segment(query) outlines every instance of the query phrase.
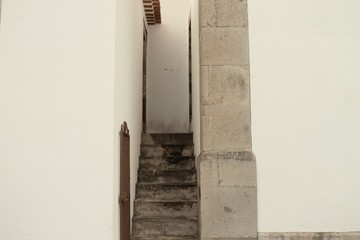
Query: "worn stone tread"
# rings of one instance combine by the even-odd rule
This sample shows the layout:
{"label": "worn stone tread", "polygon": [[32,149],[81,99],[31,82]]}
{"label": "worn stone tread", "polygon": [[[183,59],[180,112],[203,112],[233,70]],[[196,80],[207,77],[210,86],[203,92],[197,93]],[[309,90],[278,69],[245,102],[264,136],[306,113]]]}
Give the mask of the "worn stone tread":
{"label": "worn stone tread", "polygon": [[141,218],[133,217],[133,232],[135,237],[139,237],[160,236],[164,235],[179,236],[192,236],[198,234],[197,217],[187,217],[165,218],[161,217],[145,218]]}
{"label": "worn stone tread", "polygon": [[172,170],[163,170],[159,171],[139,170],[138,173],[138,182],[150,182],[169,183],[175,183],[192,182],[196,182],[196,171],[194,170],[179,170],[176,169]]}
{"label": "worn stone tread", "polygon": [[194,156],[194,148],[192,144],[190,145],[144,145],[142,144],[140,148],[141,157],[155,157],[159,156],[172,157],[181,157],[179,156],[186,157],[190,157]]}
{"label": "worn stone tread", "polygon": [[169,201],[159,200],[161,201],[145,200],[135,200],[134,216],[139,217],[144,217],[142,218],[148,217],[152,218],[159,217],[167,217],[171,218],[178,217],[197,217],[197,201]]}
{"label": "worn stone tread", "polygon": [[156,183],[148,182],[138,182],[137,185],[149,185],[166,186],[197,186],[197,183],[195,182],[189,182],[173,183],[158,183],[154,182]]}
{"label": "worn stone tread", "polygon": [[191,133],[174,133],[170,134],[162,133],[142,133],[142,142],[143,144],[152,145],[171,145],[192,144],[193,142],[193,134]]}
{"label": "worn stone tread", "polygon": [[198,240],[199,238],[199,236],[198,235],[194,235],[192,236],[162,236],[144,237],[132,237],[133,240]]}
{"label": "worn stone tread", "polygon": [[195,159],[193,156],[183,157],[184,156],[176,157],[167,157],[160,156],[156,157],[140,157],[139,160],[139,169],[154,170],[164,170],[183,169],[195,169]]}
{"label": "worn stone tread", "polygon": [[194,149],[192,138],[193,134],[142,134],[142,143],[140,147],[141,153],[139,159],[138,177],[136,187],[136,194],[134,202],[134,214],[132,220],[133,235],[132,240],[198,240],[198,228],[197,177],[195,164]]}

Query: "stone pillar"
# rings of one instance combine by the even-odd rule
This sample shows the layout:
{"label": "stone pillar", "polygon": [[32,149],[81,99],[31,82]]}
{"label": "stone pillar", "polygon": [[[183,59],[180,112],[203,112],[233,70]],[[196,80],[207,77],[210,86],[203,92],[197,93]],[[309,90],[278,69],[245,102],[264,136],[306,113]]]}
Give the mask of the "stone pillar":
{"label": "stone pillar", "polygon": [[251,145],[250,88],[249,77],[248,27],[247,14],[247,0],[200,0],[200,8],[199,12],[200,24],[201,108],[201,153],[198,159],[199,168],[200,228],[201,239],[257,239],[257,205],[256,172],[255,158],[252,152]]}

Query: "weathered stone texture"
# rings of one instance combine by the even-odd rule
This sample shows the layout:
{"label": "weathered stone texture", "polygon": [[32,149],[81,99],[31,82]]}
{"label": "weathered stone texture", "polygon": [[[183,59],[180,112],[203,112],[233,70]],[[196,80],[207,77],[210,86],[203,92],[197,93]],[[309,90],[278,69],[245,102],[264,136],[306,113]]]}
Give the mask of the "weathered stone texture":
{"label": "weathered stone texture", "polygon": [[358,232],[343,232],[339,233],[340,237],[341,240],[359,240],[360,238],[360,231]]}
{"label": "weathered stone texture", "polygon": [[360,238],[360,232],[274,232],[270,233],[258,233],[258,240],[359,240]]}
{"label": "weathered stone texture", "polygon": [[219,115],[213,116],[213,143],[215,151],[226,150],[232,151],[235,150],[250,150],[251,148],[250,120],[250,115],[247,113],[238,113],[240,114],[228,115]]}
{"label": "weathered stone texture", "polygon": [[247,19],[247,0],[202,0],[202,10],[200,16],[201,26],[204,27],[246,27],[248,22]]}
{"label": "weathered stone texture", "polygon": [[215,26],[216,18],[215,4],[215,0],[202,0],[201,3],[201,9],[199,17],[200,17],[200,22],[202,27],[211,26]]}
{"label": "weathered stone texture", "polygon": [[201,70],[202,82],[201,86],[202,96],[203,98],[207,98],[209,95],[209,66],[202,66]]}
{"label": "weathered stone texture", "polygon": [[245,161],[233,159],[229,160],[223,161],[219,164],[219,186],[235,186],[252,187],[256,186],[256,167],[253,161]]}
{"label": "weathered stone texture", "polygon": [[203,240],[257,240],[257,237],[253,237],[247,236],[249,237],[208,237],[200,238]]}
{"label": "weathered stone texture", "polygon": [[239,239],[242,237],[256,237],[257,233],[257,200],[256,189],[255,160],[254,155],[250,152],[211,152],[207,153],[202,153],[199,158],[200,164],[200,169],[199,173],[201,202],[200,211],[202,227],[205,231],[201,231],[204,238],[209,237],[219,237],[219,239],[231,237]]}
{"label": "weathered stone texture", "polygon": [[248,32],[247,28],[203,28],[201,31],[201,49],[202,65],[249,65],[248,42]]}
{"label": "weathered stone texture", "polygon": [[256,236],[257,232],[257,219],[255,210],[256,208],[256,188],[251,188],[236,186],[222,186],[220,187],[202,187],[201,192],[202,200],[200,212],[202,216],[202,225],[203,229],[207,229],[205,237],[206,236],[239,237],[240,236]]}
{"label": "weathered stone texture", "polygon": [[234,101],[240,101],[244,103],[249,104],[249,93],[250,89],[249,84],[249,73],[247,67],[233,66],[214,66],[209,68],[206,76],[207,85],[206,94],[203,95],[203,104],[218,104],[225,105],[230,103]]}
{"label": "weathered stone texture", "polygon": [[[219,66],[215,67],[210,67],[209,74],[209,84],[208,97],[203,97],[201,116],[212,116],[211,121],[212,127],[206,129],[212,131],[212,135],[204,131],[204,151],[213,150],[247,150],[251,149],[251,143],[250,120],[251,122],[250,110],[249,77],[247,69],[237,66]],[[207,126],[209,119],[203,117],[203,124]],[[210,147],[206,139],[208,137],[212,137],[211,141],[212,147]]]}
{"label": "weathered stone texture", "polygon": [[257,239],[257,206],[256,183],[256,169],[255,158],[251,151],[251,133],[249,63],[247,16],[247,0],[200,0],[200,20],[201,24],[200,35],[201,97],[201,148],[202,152],[198,159],[198,176],[200,187],[200,207],[201,239],[212,240],[253,240]]}
{"label": "weathered stone texture", "polygon": [[216,22],[216,26],[225,27],[246,27],[247,25],[247,4],[245,0],[216,0],[215,3],[216,14],[215,15]]}
{"label": "weathered stone texture", "polygon": [[202,116],[201,119],[202,123],[201,125],[201,129],[202,133],[203,133],[201,137],[202,141],[202,147],[204,151],[212,151],[213,149],[213,133],[212,120],[212,116]]}
{"label": "weathered stone texture", "polygon": [[308,233],[284,233],[284,240],[340,240],[340,237],[338,233],[318,233],[310,232]]}

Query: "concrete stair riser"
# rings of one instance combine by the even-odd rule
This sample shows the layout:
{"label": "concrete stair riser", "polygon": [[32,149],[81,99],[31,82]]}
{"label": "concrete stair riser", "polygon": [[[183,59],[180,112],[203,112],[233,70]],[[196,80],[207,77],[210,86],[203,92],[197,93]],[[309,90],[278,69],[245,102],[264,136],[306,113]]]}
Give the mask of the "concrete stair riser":
{"label": "concrete stair riser", "polygon": [[197,198],[197,188],[196,184],[190,185],[170,185],[150,184],[152,185],[146,184],[137,184],[136,191],[136,198],[139,199],[165,200],[177,199],[188,200],[196,200]]}
{"label": "concrete stair riser", "polygon": [[194,151],[192,139],[192,134],[142,134],[141,155],[139,161],[138,180],[134,205],[133,228],[132,240],[198,240],[198,226],[197,217],[198,213],[197,196],[197,186]]}
{"label": "concrete stair riser", "polygon": [[186,157],[192,157],[194,154],[193,145],[175,145],[177,146],[169,145],[163,145],[159,146],[155,145],[141,145],[141,156],[150,158],[151,157],[157,157],[161,156],[168,157],[181,157],[179,156]]}
{"label": "concrete stair riser", "polygon": [[132,240],[198,240],[198,236],[184,236],[186,237],[178,236],[155,236],[151,237],[133,237]]}
{"label": "concrete stair riser", "polygon": [[154,158],[140,158],[139,165],[139,169],[142,170],[142,169],[149,170],[166,170],[185,169],[194,169],[195,167],[195,161],[193,157],[178,157],[172,158],[156,157]]}
{"label": "concrete stair riser", "polygon": [[193,201],[180,201],[176,202],[172,201],[173,202],[165,201],[157,201],[135,200],[134,216],[139,217],[147,218],[152,217],[197,217],[197,203]]}
{"label": "concrete stair riser", "polygon": [[138,183],[178,183],[180,184],[185,183],[196,182],[196,172],[193,170],[188,170],[176,171],[172,170],[162,171],[147,171],[139,170],[138,173]]}
{"label": "concrete stair riser", "polygon": [[192,133],[174,134],[149,134],[143,133],[142,136],[142,144],[149,145],[181,145],[192,144],[193,142],[193,135]]}
{"label": "concrete stair riser", "polygon": [[192,236],[198,234],[197,219],[183,219],[169,218],[171,219],[161,218],[157,219],[153,218],[145,219],[147,218],[133,218],[133,231],[135,237],[139,237],[144,236],[144,237],[164,235],[179,236]]}

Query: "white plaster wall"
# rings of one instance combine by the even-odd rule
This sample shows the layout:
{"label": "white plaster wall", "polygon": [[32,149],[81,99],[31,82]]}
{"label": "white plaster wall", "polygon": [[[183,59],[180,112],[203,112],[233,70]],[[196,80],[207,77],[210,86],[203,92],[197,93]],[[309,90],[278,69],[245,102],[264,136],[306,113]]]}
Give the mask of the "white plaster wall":
{"label": "white plaster wall", "polygon": [[[131,193],[131,213],[133,213],[133,202],[135,195],[135,188],[137,180],[137,174],[141,140],[142,122],[142,83],[143,45],[144,11],[142,1],[127,0],[117,1],[116,38],[115,75],[115,133],[119,133],[121,124],[126,121],[130,130],[130,149]],[[115,144],[114,175],[116,176],[114,187],[114,226],[119,226],[119,207],[118,203],[119,189],[119,134],[115,135]],[[119,227],[115,228],[114,240],[119,240]]]}
{"label": "white plaster wall", "polygon": [[161,0],[161,8],[162,24],[149,27],[148,44],[148,59],[147,92],[147,132],[160,133],[182,133],[189,132],[189,102],[188,51],[188,34],[189,12],[189,5],[188,0]]}
{"label": "white plaster wall", "polygon": [[250,56],[251,61],[253,150],[257,157],[258,176],[259,232],[281,231],[358,231],[360,224],[360,187],[360,154],[359,150],[360,134],[360,12],[360,1],[350,0],[339,2],[334,0],[322,1],[304,0],[300,1],[276,0],[272,1],[262,0],[249,1]]}
{"label": "white plaster wall", "polygon": [[118,239],[118,182],[119,132],[122,121],[127,120],[131,132],[132,194],[134,189],[139,151],[141,126],[142,32],[142,6],[136,1],[104,1],[66,0],[62,1],[36,0],[31,1],[19,0],[3,0],[0,33],[0,200],[0,239],[18,240],[25,239]]}
{"label": "white plaster wall", "polygon": [[192,43],[191,50],[192,50],[191,54],[192,62],[191,61],[192,67],[192,112],[191,131],[193,132],[194,150],[195,156],[198,156],[200,153],[200,149],[201,145],[200,140],[200,85],[199,61],[200,63],[199,54],[199,8],[199,4],[198,0],[190,0],[191,28],[191,45]]}

